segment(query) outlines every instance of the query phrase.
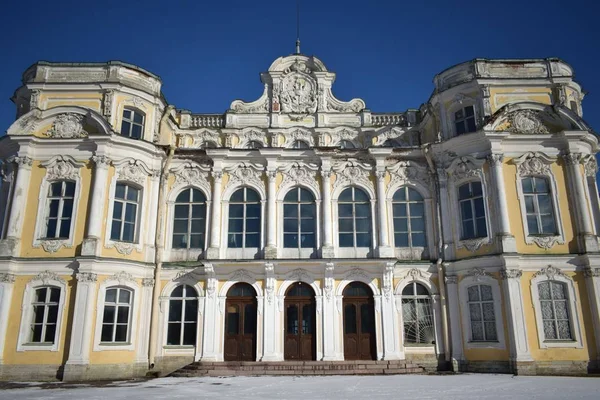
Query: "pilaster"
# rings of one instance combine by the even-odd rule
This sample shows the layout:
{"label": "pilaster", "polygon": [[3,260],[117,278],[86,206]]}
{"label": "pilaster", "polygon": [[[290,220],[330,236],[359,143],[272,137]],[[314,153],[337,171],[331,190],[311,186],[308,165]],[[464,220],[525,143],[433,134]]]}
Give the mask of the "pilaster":
{"label": "pilaster", "polygon": [[276,338],[276,317],[278,314],[277,307],[279,299],[274,295],[275,287],[275,280],[274,265],[271,263],[265,263],[265,288],[263,304],[264,309],[263,313],[263,354],[259,361],[282,361],[282,355],[277,353]]}
{"label": "pilaster", "polygon": [[339,316],[336,307],[336,297],[334,292],[335,288],[334,271],[334,263],[330,262],[325,264],[324,279],[324,293],[322,319],[323,329],[323,361],[330,361],[343,360],[336,350],[336,343],[339,342],[341,336],[338,333],[336,329]]}
{"label": "pilaster", "polygon": [[405,358],[404,352],[400,342],[400,333],[398,327],[398,319],[396,316],[395,297],[393,293],[393,274],[395,262],[386,263],[382,281],[383,282],[382,289],[383,294],[381,304],[381,314],[383,345],[383,360],[400,360]]}
{"label": "pilaster", "polygon": [[497,223],[498,229],[497,238],[501,246],[501,252],[514,253],[516,252],[516,242],[514,237],[511,233],[508,205],[505,193],[506,193],[503,170],[503,160],[504,156],[501,154],[490,154],[487,158],[493,181],[493,189],[495,193],[497,216]]}
{"label": "pilaster", "polygon": [[88,215],[87,234],[82,245],[82,255],[93,256],[99,256],[102,247],[101,244],[102,231],[104,222],[104,210],[107,200],[107,187],[108,169],[111,163],[110,157],[102,156],[93,156],[92,159],[95,164],[92,187],[90,195],[91,203]]}
{"label": "pilaster", "polygon": [[8,273],[0,273],[0,365],[3,365],[3,356],[6,344],[6,335],[11,304],[13,290],[15,279],[15,275]]}
{"label": "pilaster", "polygon": [[26,210],[30,179],[33,160],[25,155],[21,157],[15,157],[12,161],[18,165],[15,171],[16,176],[14,186],[12,193],[11,208],[7,226],[5,239],[0,241],[0,256],[17,256],[19,253],[21,236],[24,220]]}
{"label": "pilaster", "polygon": [[222,179],[223,175],[222,171],[212,171],[213,182],[212,203],[210,230],[210,246],[207,251],[207,259],[220,259],[220,254],[221,239],[220,237],[221,215]]}
{"label": "pilaster", "polygon": [[448,299],[450,326],[452,349],[452,363],[454,371],[460,371],[464,362],[463,339],[459,302],[458,285],[458,276],[446,276],[445,280],[447,289]]}
{"label": "pilaster", "polygon": [[219,351],[219,328],[222,319],[219,317],[218,306],[219,300],[216,295],[217,281],[212,264],[205,263],[204,268],[206,276],[206,285],[204,307],[205,305],[203,325],[204,330],[202,340],[202,356],[201,361],[222,361],[223,357],[222,352]]}
{"label": "pilaster", "polygon": [[[136,340],[136,348],[135,363],[148,363],[149,345],[149,336],[150,328],[153,290],[155,282],[155,278],[144,278],[142,282],[140,307],[138,337]],[[167,326],[163,326],[163,329],[167,329]],[[160,341],[157,346],[161,346]],[[157,351],[157,355],[161,353]]]}
{"label": "pilaster", "polygon": [[267,204],[267,241],[265,251],[265,259],[273,259],[277,258],[276,229],[277,214],[276,211],[276,180],[277,172],[273,170],[269,170],[266,174],[268,179]]}
{"label": "pilaster", "polygon": [[321,258],[333,258],[335,257],[333,245],[332,228],[332,212],[331,189],[331,175],[332,173],[330,169],[322,169],[321,174],[322,178],[323,216],[323,243],[321,251]]}
{"label": "pilaster", "polygon": [[592,318],[596,348],[596,356],[597,368],[600,368],[600,268],[593,268],[587,267],[584,271],[586,287],[590,305],[590,311]]}

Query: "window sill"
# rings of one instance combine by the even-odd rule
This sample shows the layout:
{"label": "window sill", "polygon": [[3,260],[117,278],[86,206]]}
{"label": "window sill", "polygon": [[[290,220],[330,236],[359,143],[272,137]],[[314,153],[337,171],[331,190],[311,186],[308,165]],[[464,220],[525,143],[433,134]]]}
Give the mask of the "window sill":
{"label": "window sill", "polygon": [[543,348],[583,348],[583,345],[579,342],[575,340],[547,340],[543,342],[542,343],[540,347]]}
{"label": "window sill", "polygon": [[466,343],[466,347],[468,348],[493,349],[504,349],[504,344],[499,342],[500,341],[470,341]]}
{"label": "window sill", "polygon": [[129,346],[133,343],[127,342],[100,342],[99,345],[102,346],[110,346],[108,347],[115,346],[113,347],[122,346]]}
{"label": "window sill", "polygon": [[19,344],[17,351],[51,351],[55,352],[58,351],[58,347],[56,343],[24,343],[20,345]]}
{"label": "window sill", "polygon": [[163,349],[168,350],[194,350],[196,346],[192,345],[165,345],[164,344]]}

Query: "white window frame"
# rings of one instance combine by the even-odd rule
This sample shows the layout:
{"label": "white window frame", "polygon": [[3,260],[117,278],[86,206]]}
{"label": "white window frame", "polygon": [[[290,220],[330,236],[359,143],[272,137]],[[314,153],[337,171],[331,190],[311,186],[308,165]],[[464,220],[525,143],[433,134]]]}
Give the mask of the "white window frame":
{"label": "white window frame", "polygon": [[[476,208],[474,204],[477,199],[481,198],[483,204],[484,202],[483,186],[480,181],[472,180],[474,181],[465,182],[457,186],[457,189],[460,194],[460,189],[468,186],[471,190],[473,185],[479,184],[482,188],[482,192],[481,196],[476,196],[472,194],[468,198],[464,199],[459,198],[461,194],[457,195],[458,208],[458,212],[459,218],[461,225],[460,236],[461,240],[472,240],[487,236],[487,219],[484,215],[484,220],[486,223],[486,235],[480,235],[481,232],[477,232],[477,225]],[[468,203],[472,216],[471,223],[475,236],[471,237],[465,237],[465,233],[463,230],[463,225],[467,220],[462,213],[462,203]],[[485,211],[485,203],[484,205],[484,213]]]}
{"label": "white window frame", "polygon": [[[115,216],[111,213],[110,217],[111,229],[111,235],[110,240],[117,242],[135,243],[138,236],[138,226],[139,208],[141,208],[140,193],[143,190],[136,185],[124,182],[117,182],[116,186],[122,185],[125,190],[125,198],[116,199],[116,191],[113,200],[113,212],[114,210],[114,206],[116,202],[120,202],[122,206],[121,218],[117,220],[120,221],[120,228],[119,239],[112,238],[112,225],[115,221]],[[123,240],[123,232],[125,224],[125,218],[127,207],[129,204],[136,205],[136,213],[133,228],[133,241]],[[131,200],[127,199],[130,189],[137,191],[137,196],[136,200]]]}
{"label": "white window frame", "polygon": [[[355,183],[350,185],[344,186],[334,189],[334,193],[332,193],[332,215],[333,221],[332,226],[334,247],[336,252],[336,256],[342,258],[366,258],[377,246],[377,240],[376,236],[377,228],[376,223],[375,196],[371,188],[358,183]],[[369,198],[371,215],[371,227],[372,231],[371,236],[371,247],[340,247],[339,242],[339,213],[338,209],[339,205],[339,197],[344,191],[350,187],[354,187],[361,190],[366,193]]]}
{"label": "white window frame", "polygon": [[[168,298],[167,303],[169,307],[167,307],[166,317],[165,334],[165,342],[164,346],[171,347],[195,347],[197,343],[198,330],[198,326],[200,323],[200,317],[201,313],[199,311],[201,303],[198,295],[198,291],[194,285],[189,285],[185,283],[182,283],[175,286],[171,291]],[[198,309],[196,317],[196,343],[191,345],[181,344],[168,344],[168,336],[169,332],[168,329],[170,324],[178,323],[181,327],[179,342],[181,342],[183,338],[183,334],[185,330],[186,321],[181,319],[181,318],[177,321],[170,321],[170,302],[174,299],[182,301],[182,314],[185,314],[185,304],[190,301],[196,301],[197,303]],[[186,286],[196,291],[196,297],[189,297],[191,296],[172,298],[172,293],[178,286]]]}
{"label": "white window frame", "polygon": [[[429,192],[419,185],[404,181],[404,182],[389,187],[386,198],[386,204],[388,219],[390,222],[388,225],[388,234],[392,246],[395,250],[395,255],[400,259],[406,259],[419,260],[428,258],[433,244],[433,234],[434,230],[433,223],[433,216],[431,212],[432,200]],[[414,190],[420,194],[423,198],[424,212],[423,218],[424,218],[426,241],[426,246],[422,247],[411,246],[411,247],[398,247],[395,242],[394,213],[393,211],[394,197],[398,190],[402,190],[408,188]]]}
{"label": "white window frame", "polygon": [[[320,209],[318,203],[319,203],[313,189],[300,185],[288,187],[278,203],[278,214],[281,215],[279,226],[279,235],[280,239],[282,256],[285,258],[301,258],[306,259],[310,258],[312,254],[316,255],[320,247],[319,238],[320,222],[319,213]],[[285,198],[292,190],[297,190],[298,188],[306,190],[313,196],[313,203],[315,206],[315,230],[314,234],[315,238],[315,244],[313,248],[288,248],[284,247],[284,224],[285,216],[284,212]],[[303,204],[299,201],[294,204]]]}
{"label": "white window frame", "polygon": [[[192,186],[188,186],[178,191],[172,204],[173,213],[169,213],[172,226],[168,231],[170,235],[169,237],[171,248],[175,250],[182,250],[189,251],[200,250],[201,253],[206,248],[208,239],[208,223],[209,203],[206,195],[203,190]],[[203,235],[204,233],[204,242],[200,248],[193,248],[189,247],[189,240],[187,248],[177,248],[173,247],[174,224],[175,220],[175,205],[186,205],[188,208],[188,214],[187,223],[188,225],[185,236],[189,238],[192,233],[190,232],[191,226],[190,226],[192,219],[189,214],[191,205],[195,205],[204,204],[206,212],[204,216],[205,221]],[[184,203],[177,203],[176,201],[177,197],[185,191],[189,191],[190,190],[197,190],[204,196],[205,200],[204,202],[191,202],[187,201]]]}
{"label": "white window frame", "polygon": [[[65,280],[54,273],[47,271],[41,273],[28,282],[24,291],[21,317],[21,321],[17,343],[17,352],[30,351],[50,351],[55,352],[59,350],[59,344],[61,344],[63,327],[63,317],[65,306],[67,286]],[[33,315],[33,303],[36,289],[45,287],[54,287],[60,289],[60,296],[58,304],[58,310],[56,331],[54,343],[50,344],[34,343],[30,343],[30,331]]]}
{"label": "white window frame", "polygon": [[467,107],[472,106],[474,111],[475,124],[476,128],[475,133],[479,128],[478,123],[479,119],[479,115],[480,111],[476,99],[471,97],[460,94],[457,94],[454,99],[455,102],[447,109],[446,116],[447,126],[447,130],[450,134],[448,139],[454,137],[463,136],[469,133],[465,133],[458,135],[457,133],[455,121],[455,113],[462,109]]}
{"label": "white window frame", "polygon": [[[261,254],[264,247],[266,231],[266,218],[265,214],[266,210],[266,197],[263,189],[250,184],[243,185],[233,185],[227,188],[225,193],[221,202],[222,211],[221,232],[221,242],[225,251],[225,257],[228,259],[254,259],[259,254]],[[231,196],[238,190],[245,187],[254,190],[259,196],[259,200],[261,211],[260,223],[261,231],[259,237],[259,247],[253,248],[246,247],[240,248],[232,248],[228,247],[229,226],[229,208]]]}
{"label": "white window frame", "polygon": [[[146,113],[135,107],[126,106],[122,109],[119,128],[119,135],[133,140],[144,140],[146,127],[147,117]],[[142,116],[141,132],[141,136],[138,138],[133,138],[131,135],[133,129],[133,125],[141,125],[138,123],[134,122],[133,118],[133,114],[131,119],[126,119],[124,115],[125,111],[130,111],[133,113],[136,113]],[[127,135],[126,135],[121,132],[123,121],[130,122],[130,129]]]}
{"label": "white window frame", "polygon": [[[413,300],[416,305],[417,300],[422,299],[427,299],[429,302],[429,306],[431,310],[431,316],[433,324],[434,336],[434,341],[436,341],[437,337],[436,327],[435,323],[435,319],[434,302],[433,297],[427,286],[416,280],[414,280],[404,285],[403,289],[400,293],[400,302],[401,306],[405,305],[404,300]],[[403,322],[402,328],[403,336],[402,340],[405,347],[433,347],[432,344],[413,342],[408,342],[406,339],[405,323],[404,319],[405,317],[404,312],[404,307],[401,307],[402,318]],[[426,295],[420,295],[416,294],[410,295],[404,295],[402,291],[410,285],[414,286],[419,285],[423,287],[427,290],[428,294]],[[417,310],[416,306],[414,310]]]}
{"label": "white window frame", "polygon": [[[582,329],[579,315],[578,304],[577,292],[572,278],[564,274],[560,269],[550,266],[548,266],[535,274],[531,280],[530,284],[532,300],[534,306],[539,345],[540,349],[553,348],[583,348],[582,335]],[[546,340],[544,335],[543,322],[539,293],[538,284],[547,281],[554,281],[564,283],[567,291],[568,301],[568,309],[570,317],[571,331],[573,336],[573,340]]]}
{"label": "white window frame", "polygon": [[[140,318],[140,309],[139,304],[141,295],[141,290],[138,284],[126,273],[120,273],[110,277],[100,284],[97,300],[97,308],[93,351],[103,351],[126,350],[131,351],[135,350],[136,341],[138,340],[137,335],[138,322]],[[127,342],[101,342],[101,335],[106,294],[107,289],[116,288],[118,287],[129,289],[133,297],[131,302],[129,319],[130,317]]]}
{"label": "white window frame", "polygon": [[[558,186],[553,172],[551,166],[556,160],[541,153],[527,153],[512,161],[517,165],[516,184],[517,194],[519,201],[525,240],[526,244],[531,245],[536,244],[540,247],[549,248],[557,244],[565,244],[565,238],[563,224],[563,220],[557,195],[558,191]],[[522,180],[529,177],[546,178],[549,185],[554,213],[555,222],[558,233],[555,235],[530,235],[527,220],[527,215],[525,201],[525,195],[522,188]],[[542,163],[537,165],[537,168],[528,168],[527,163],[534,158]]]}
{"label": "white window frame", "polygon": [[[500,283],[494,278],[484,273],[475,275],[466,276],[462,278],[458,285],[459,293],[459,299],[461,306],[461,311],[463,330],[463,337],[466,348],[484,348],[505,349],[506,345],[504,333],[504,327],[502,301]],[[469,307],[468,288],[476,285],[486,285],[491,287],[492,291],[494,310],[496,329],[497,341],[473,341]]]}
{"label": "white window frame", "polygon": [[[77,224],[78,212],[78,207],[81,197],[82,187],[81,168],[86,164],[75,161],[75,159],[69,156],[57,156],[41,164],[46,169],[46,173],[41,183],[38,195],[38,203],[33,242],[32,244],[34,248],[38,248],[43,247],[46,251],[53,252],[57,251],[61,247],[72,248],[74,244],[75,229]],[[73,201],[73,206],[69,236],[67,239],[61,238],[46,238],[46,222],[48,210],[47,204],[48,192],[51,184],[60,181],[71,181],[75,183],[75,189]]]}

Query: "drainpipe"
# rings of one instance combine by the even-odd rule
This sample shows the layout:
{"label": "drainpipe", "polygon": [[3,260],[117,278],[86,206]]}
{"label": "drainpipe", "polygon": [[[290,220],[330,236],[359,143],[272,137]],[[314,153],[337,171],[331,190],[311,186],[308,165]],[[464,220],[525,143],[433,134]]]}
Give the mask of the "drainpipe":
{"label": "drainpipe", "polygon": [[158,323],[159,299],[161,287],[160,281],[162,266],[162,260],[164,236],[163,224],[164,220],[165,203],[164,199],[169,167],[173,158],[175,149],[175,145],[170,145],[167,152],[167,157],[164,163],[161,171],[161,175],[159,183],[157,219],[156,225],[155,242],[155,260],[154,283],[152,302],[149,345],[149,369],[153,369],[155,365],[155,361],[158,331]]}
{"label": "drainpipe", "polygon": [[436,206],[436,214],[438,239],[438,259],[436,264],[438,275],[438,282],[440,293],[441,316],[445,356],[445,361],[450,363],[451,357],[451,344],[449,339],[447,303],[445,281],[445,275],[443,267],[444,246],[443,239],[443,229],[440,196],[441,198],[441,192],[439,184],[437,171],[432,160],[430,150],[430,144],[428,144],[423,148],[430,171],[433,176],[433,180],[437,197]]}

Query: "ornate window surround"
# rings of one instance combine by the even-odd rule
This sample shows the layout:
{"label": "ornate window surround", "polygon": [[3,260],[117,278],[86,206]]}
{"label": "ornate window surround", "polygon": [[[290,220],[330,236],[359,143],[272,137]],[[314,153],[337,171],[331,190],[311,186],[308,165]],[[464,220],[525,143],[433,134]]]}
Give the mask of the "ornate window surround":
{"label": "ornate window surround", "polygon": [[[480,268],[474,268],[465,276],[461,280],[458,285],[459,295],[459,299],[462,311],[463,337],[466,348],[485,348],[506,349],[504,333],[504,324],[502,300],[502,295],[499,281]],[[468,288],[475,285],[489,285],[492,289],[497,338],[497,341],[473,341],[471,327],[468,300]]]}
{"label": "ornate window surround", "polygon": [[[391,181],[387,186],[385,202],[386,201],[388,236],[390,239],[390,245],[395,248],[396,257],[403,259],[407,259],[420,260],[428,257],[435,245],[434,241],[435,233],[433,206],[433,200],[430,188],[423,183],[429,184],[429,177],[426,170],[422,167],[413,163],[404,161],[400,161],[394,165],[386,168],[391,177]],[[397,191],[405,186],[415,190],[423,197],[427,247],[423,248],[412,247],[412,248],[395,247],[395,243],[393,221],[393,197]]]}
{"label": "ornate window surround", "polygon": [[[96,320],[95,325],[94,340],[93,351],[135,350],[135,346],[137,339],[138,320],[140,319],[140,308],[139,306],[141,294],[141,289],[130,273],[122,271],[115,274],[109,277],[101,283],[98,290]],[[105,298],[107,289],[119,287],[131,290],[133,298],[130,309],[129,321],[130,327],[128,341],[125,343],[101,343],[101,336]]]}
{"label": "ornate window surround", "polygon": [[339,147],[342,140],[346,140],[350,142],[354,145],[356,150],[361,149],[365,147],[361,141],[362,133],[361,131],[355,128],[339,127],[340,128],[333,129],[323,134],[329,136],[330,141],[327,147]]}
{"label": "ornate window surround", "polygon": [[108,207],[107,218],[112,219],[113,211],[115,200],[115,191],[118,183],[123,183],[132,186],[140,191],[139,196],[139,203],[134,242],[132,243],[113,240],[110,237],[112,223],[107,223],[105,229],[105,248],[116,248],[119,253],[129,255],[134,248],[141,253],[143,246],[143,232],[145,232],[147,220],[144,216],[146,215],[148,206],[148,196],[146,194],[146,187],[149,176],[156,175],[156,173],[148,168],[144,162],[130,158],[119,161],[113,161],[115,172],[111,180],[108,195],[109,202]]}
{"label": "ornate window surround", "polygon": [[[165,253],[170,252],[169,260],[173,261],[176,259],[196,259],[205,252],[208,247],[212,210],[215,205],[211,200],[212,189],[209,182],[210,170],[207,168],[195,163],[187,162],[170,170],[170,173],[175,175],[175,182],[170,190],[166,200],[167,207],[165,228],[166,234]],[[203,249],[174,249],[172,246],[172,238],[174,226],[174,220],[175,202],[178,195],[183,191],[190,188],[196,189],[202,192],[206,199],[206,210],[205,243]]]}
{"label": "ornate window surround", "polygon": [[[253,141],[261,143],[263,148],[267,148],[270,147],[269,141],[270,133],[267,131],[260,129],[250,127],[248,128],[244,128],[238,131],[236,131],[227,135],[227,147],[235,148],[240,149],[249,149],[248,144]],[[231,144],[231,139],[234,134],[238,138],[238,142],[235,146]]]}
{"label": "ornate window surround", "polygon": [[[529,245],[535,244],[544,249],[549,249],[555,245],[565,243],[565,238],[560,207],[557,194],[558,190],[556,179],[551,166],[556,160],[542,153],[538,153],[528,152],[513,160],[514,164],[517,166],[516,183],[517,195],[519,200],[521,217],[524,230],[525,241]],[[529,234],[529,228],[527,222],[525,202],[525,198],[522,187],[522,179],[528,177],[538,177],[547,179],[550,185],[552,202],[555,214],[554,216],[556,225],[558,231],[558,235],[542,235],[538,236]]]}
{"label": "ornate window surround", "polygon": [[459,93],[454,96],[454,102],[447,108],[446,112],[447,130],[448,134],[447,139],[459,136],[456,134],[455,117],[455,113],[460,110],[470,106],[472,106],[474,111],[475,124],[477,129],[479,129],[480,111],[479,101],[474,97],[472,97]]}
{"label": "ornate window surround", "polygon": [[294,148],[293,146],[296,141],[302,141],[307,143],[310,148],[315,147],[316,143],[313,132],[306,128],[299,127],[295,127],[274,134],[274,140],[276,138],[283,137],[286,141],[282,144],[277,143],[276,147],[280,147],[292,149]]}
{"label": "ornate window surround", "polygon": [[[81,196],[82,186],[81,169],[86,163],[77,162],[72,156],[62,156],[58,155],[40,165],[46,169],[46,173],[39,188],[37,214],[34,233],[33,243],[33,247],[37,248],[42,247],[46,252],[53,253],[59,250],[61,247],[72,248],[74,242],[75,228],[77,224],[78,211],[78,207]],[[74,196],[70,230],[68,239],[62,239],[58,238],[54,239],[44,237],[44,232],[47,209],[46,200],[48,196],[48,190],[51,184],[60,181],[71,181],[75,182],[75,192]]]}
{"label": "ornate window surround", "polygon": [[[176,277],[165,285],[159,299],[159,311],[162,324],[159,335],[159,342],[161,345],[163,354],[172,355],[192,355],[196,353],[196,349],[201,349],[202,343],[203,322],[205,293],[199,281],[188,275],[184,275],[180,277]],[[169,303],[171,294],[174,289],[181,285],[187,285],[194,288],[198,295],[198,314],[197,321],[196,346],[184,345],[167,345],[167,335],[169,312]]]}
{"label": "ornate window surround", "polygon": [[477,251],[481,246],[492,242],[493,234],[493,227],[491,222],[489,198],[489,188],[488,183],[482,167],[486,160],[480,159],[476,159],[470,156],[455,158],[447,169],[449,177],[448,181],[451,206],[456,213],[460,216],[460,210],[458,196],[458,190],[461,185],[471,182],[480,182],[482,186],[486,218],[487,236],[471,239],[461,239],[462,226],[462,222],[460,218],[452,218],[453,232],[453,236],[457,248],[465,248],[472,252]]}
{"label": "ornate window surround", "polygon": [[[67,285],[64,279],[54,272],[46,270],[31,279],[27,284],[24,291],[21,316],[21,320],[17,345],[17,352],[28,351],[50,351],[54,352],[58,351],[63,331],[63,315],[65,307]],[[44,287],[55,287],[60,289],[60,294],[58,308],[56,335],[53,344],[29,343],[30,326],[33,316],[33,307],[32,305],[36,289]]]}
{"label": "ornate window surround", "polygon": [[[530,285],[532,300],[534,306],[536,323],[539,345],[540,349],[553,348],[583,348],[582,335],[582,329],[578,309],[578,304],[577,293],[572,278],[563,273],[560,269],[549,264],[548,266],[535,273],[530,281]],[[565,284],[567,291],[571,328],[574,340],[569,341],[554,340],[545,341],[541,305],[539,297],[538,283],[545,281],[557,281]]]}

